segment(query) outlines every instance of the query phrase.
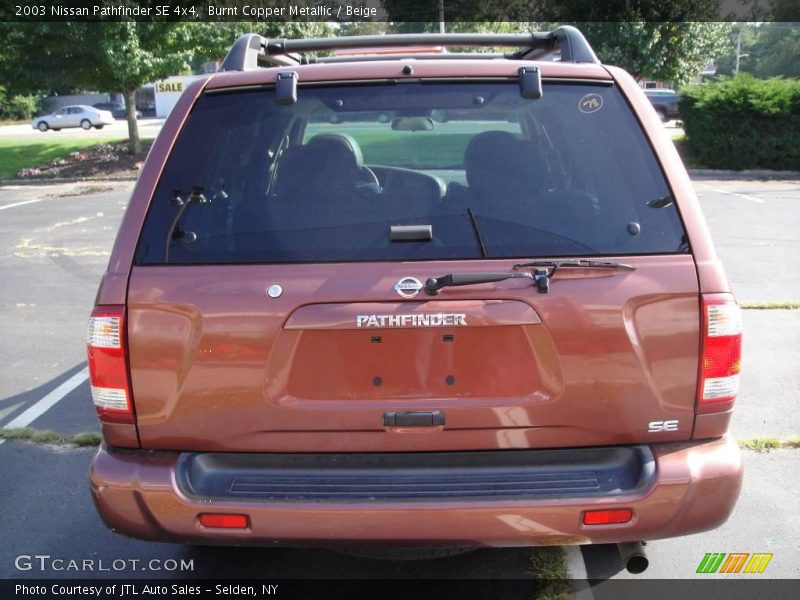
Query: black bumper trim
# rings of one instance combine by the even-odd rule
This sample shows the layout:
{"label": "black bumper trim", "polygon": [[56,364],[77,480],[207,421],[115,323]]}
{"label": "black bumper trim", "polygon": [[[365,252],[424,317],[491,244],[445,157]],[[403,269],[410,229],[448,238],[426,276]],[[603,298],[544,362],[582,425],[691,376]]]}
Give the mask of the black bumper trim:
{"label": "black bumper trim", "polygon": [[653,481],[656,463],[648,446],[620,446],[591,448],[465,452],[359,454],[276,454],[182,453],[178,460],[176,478],[181,491],[189,497],[206,500],[274,502],[369,502],[558,499],[577,497],[605,497],[632,494],[644,489]]}

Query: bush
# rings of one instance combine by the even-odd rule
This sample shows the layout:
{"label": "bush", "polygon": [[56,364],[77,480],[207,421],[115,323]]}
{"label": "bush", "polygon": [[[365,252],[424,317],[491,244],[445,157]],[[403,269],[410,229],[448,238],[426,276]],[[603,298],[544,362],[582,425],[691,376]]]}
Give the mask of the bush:
{"label": "bush", "polygon": [[15,120],[30,120],[34,115],[37,108],[36,96],[10,96],[0,93],[0,119]]}
{"label": "bush", "polygon": [[681,93],[680,111],[686,133],[688,150],[698,163],[710,168],[734,169],[762,168],[800,170],[800,81],[793,79],[756,79],[746,73],[733,78],[723,78],[714,82],[684,88]]}

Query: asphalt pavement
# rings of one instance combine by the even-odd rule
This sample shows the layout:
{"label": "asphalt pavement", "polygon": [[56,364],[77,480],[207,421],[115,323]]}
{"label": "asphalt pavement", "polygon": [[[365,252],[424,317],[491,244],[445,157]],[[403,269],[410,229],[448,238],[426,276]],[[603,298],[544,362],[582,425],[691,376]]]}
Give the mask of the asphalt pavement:
{"label": "asphalt pavement", "polygon": [[[0,332],[3,376],[0,380],[0,426],[5,426],[40,400],[84,371],[84,327],[132,185],[125,183],[0,186]],[[139,560],[193,560],[193,572],[142,571],[132,566],[121,572],[90,574],[94,576],[293,577],[530,577],[530,549],[486,549],[434,560],[404,562],[371,560],[320,549],[268,549],[260,550],[196,548],[131,540],[110,533],[97,518],[87,490],[86,474],[92,451],[9,442],[0,445],[0,468],[5,480],[0,492],[0,528],[5,543],[0,544],[0,578],[77,576],[86,574],[49,571],[20,572],[15,566],[16,556],[45,553],[54,557]],[[800,300],[800,203],[800,182],[707,181],[695,183],[718,250],[741,301]],[[706,552],[774,552],[768,571],[770,577],[799,577],[800,524],[798,494],[793,485],[800,450],[784,450],[765,454],[745,452],[747,471],[743,494],[730,521],[711,533],[654,542],[648,546],[651,562],[647,578],[690,578]],[[800,310],[749,310],[745,312],[744,375],[731,429],[738,438],[768,435],[784,438],[800,433],[800,416],[795,403],[800,381]],[[85,380],[30,424],[34,427],[69,433],[98,430]],[[606,547],[584,547],[581,556],[588,577],[628,578],[615,554]]]}

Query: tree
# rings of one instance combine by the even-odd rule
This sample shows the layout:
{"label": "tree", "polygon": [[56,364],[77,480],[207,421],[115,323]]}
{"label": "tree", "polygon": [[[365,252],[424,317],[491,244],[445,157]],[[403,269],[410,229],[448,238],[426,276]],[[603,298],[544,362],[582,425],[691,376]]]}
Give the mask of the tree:
{"label": "tree", "polygon": [[752,22],[750,23],[738,23],[733,26],[732,37],[734,41],[730,49],[719,56],[717,60],[717,75],[733,75],[735,71],[735,39],[740,36],[741,46],[740,72],[752,74],[758,78],[780,77],[800,77],[800,24],[795,22]]}
{"label": "tree", "polygon": [[135,114],[135,91],[143,84],[186,72],[193,53],[191,25],[186,23],[176,23],[123,21],[101,24],[89,23],[90,28],[95,30],[99,41],[100,59],[92,81],[97,87],[117,90],[124,94],[129,137],[129,152],[135,154],[141,151],[137,120]]}
{"label": "tree", "polygon": [[194,49],[195,37],[191,35],[192,23],[180,23],[120,21],[114,22],[20,23],[2,24],[7,42],[0,72],[11,88],[20,91],[96,89],[120,92],[125,96],[129,138],[129,152],[138,153],[141,146],[135,114],[135,90],[143,84],[186,71]]}
{"label": "tree", "polygon": [[326,23],[273,23],[253,22],[219,23],[118,21],[114,22],[20,23],[0,23],[0,37],[6,41],[0,56],[0,78],[9,89],[18,93],[48,91],[70,91],[78,89],[91,89],[121,92],[125,98],[129,138],[129,152],[138,153],[141,146],[135,112],[135,91],[139,86],[173,75],[190,72],[191,59],[196,56],[214,59],[222,58],[239,34],[252,31],[274,37],[308,37],[327,34],[332,30]]}
{"label": "tree", "polygon": [[267,38],[302,38],[325,37],[335,34],[335,30],[328,23],[320,22],[290,22],[239,21],[235,22],[208,22],[193,24],[192,34],[196,39],[195,46],[195,56],[213,60],[223,58],[227,53],[230,47],[239,36],[246,33],[256,33]]}
{"label": "tree", "polygon": [[65,70],[69,69],[82,70],[86,62],[92,58],[91,53],[85,41],[86,30],[83,24],[73,22],[55,23],[22,23],[0,22],[0,39],[4,40],[0,48],[0,79],[10,92],[19,94],[41,92],[39,91],[67,94],[77,90],[83,84],[74,77],[65,77]]}
{"label": "tree", "polygon": [[752,49],[756,55],[756,60],[754,72],[757,76],[765,78],[776,76],[800,78],[800,36],[800,23],[773,23],[764,25],[763,47]]}
{"label": "tree", "polygon": [[360,35],[379,35],[383,34],[398,33],[394,23],[371,21],[360,21],[358,22],[345,22],[340,25],[339,31],[341,35],[351,36]]}
{"label": "tree", "polygon": [[[584,32],[602,62],[621,66],[637,77],[684,83],[698,75],[704,67],[730,44],[729,24],[718,22],[723,0],[641,0],[621,2],[598,2],[594,0],[509,0],[502,2],[470,2],[466,0],[447,0],[444,5],[448,31],[471,30],[512,31],[549,30],[562,23],[575,25]],[[420,23],[402,23],[401,28],[430,31],[436,30],[438,0],[382,0],[389,18],[396,21],[409,14],[420,15]],[[477,23],[464,22],[465,18],[474,19]]]}
{"label": "tree", "polygon": [[602,22],[584,23],[579,25],[602,62],[623,67],[637,79],[643,78],[685,84],[697,77],[708,64],[730,44],[730,24],[715,22],[635,22]]}

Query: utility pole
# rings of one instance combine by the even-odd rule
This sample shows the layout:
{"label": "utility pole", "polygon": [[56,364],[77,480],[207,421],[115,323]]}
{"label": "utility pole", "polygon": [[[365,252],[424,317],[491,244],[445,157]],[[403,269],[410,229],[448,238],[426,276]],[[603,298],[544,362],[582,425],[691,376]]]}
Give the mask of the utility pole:
{"label": "utility pole", "polygon": [[735,74],[739,73],[740,64],[741,42],[741,29],[737,33],[736,43],[735,64]]}
{"label": "utility pole", "polygon": [[750,55],[746,53],[742,54],[741,51],[741,29],[739,29],[737,33],[736,42],[735,62],[735,66],[734,73],[738,75],[740,68],[740,58],[747,57]]}
{"label": "utility pole", "polygon": [[444,0],[439,0],[439,33],[445,33],[444,7]]}

